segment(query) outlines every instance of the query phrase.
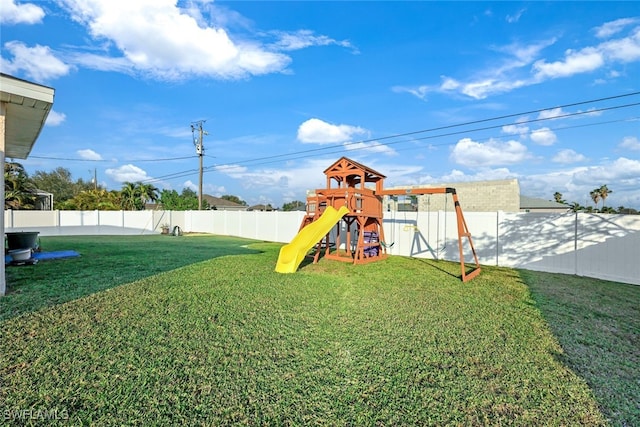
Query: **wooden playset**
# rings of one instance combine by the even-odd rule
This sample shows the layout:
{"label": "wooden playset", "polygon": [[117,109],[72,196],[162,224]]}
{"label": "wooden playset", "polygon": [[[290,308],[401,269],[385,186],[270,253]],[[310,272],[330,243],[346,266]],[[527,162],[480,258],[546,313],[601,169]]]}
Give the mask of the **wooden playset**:
{"label": "wooden playset", "polygon": [[[360,264],[382,260],[387,257],[383,224],[383,196],[435,194],[451,194],[456,211],[461,270],[461,278],[464,282],[480,274],[480,268],[472,239],[465,222],[455,189],[451,188],[438,188],[384,189],[384,175],[366,166],[343,156],[324,171],[327,181],[327,188],[315,190],[314,194],[307,197],[307,212],[300,226],[300,233],[290,244],[282,248],[276,271],[283,272],[294,272],[307,252],[314,246],[313,261],[317,262],[322,253],[325,258]],[[463,238],[467,239],[475,261],[475,268],[468,273],[465,267],[463,249]]]}

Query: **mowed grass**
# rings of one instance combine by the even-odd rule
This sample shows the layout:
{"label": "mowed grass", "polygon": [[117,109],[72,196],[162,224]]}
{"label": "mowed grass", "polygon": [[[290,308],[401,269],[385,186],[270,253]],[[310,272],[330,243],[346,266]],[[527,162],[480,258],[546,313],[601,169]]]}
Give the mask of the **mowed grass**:
{"label": "mowed grass", "polygon": [[42,237],[40,241],[42,250],[48,252],[64,250],[76,250],[82,257],[59,260],[43,261],[32,267],[6,267],[6,278],[8,285],[8,294],[0,299],[0,321],[24,313],[65,302],[183,266],[221,256],[255,252],[245,247],[253,241],[232,237],[217,237],[214,241],[200,236],[178,237],[163,235],[149,235],[145,236],[90,236],[68,237]]}
{"label": "mowed grass", "polygon": [[[104,268],[91,277],[95,245],[87,245],[81,259],[53,261],[23,268],[25,276],[45,267],[74,278],[74,288],[95,288],[91,295],[41,309],[14,309],[18,303],[4,305],[20,316],[6,316],[0,327],[0,400],[6,422],[20,424],[43,421],[16,418],[24,409],[64,415],[59,424],[124,425],[499,425],[606,425],[606,420],[586,382],[569,369],[565,354],[516,270],[488,268],[469,284],[458,281],[458,264],[397,257],[362,266],[324,260],[317,264],[306,264],[296,274],[283,275],[273,272],[280,244],[256,243],[244,249],[245,242],[237,238],[231,255],[181,263],[175,270],[150,265],[166,261],[152,250],[130,255],[145,272],[127,282],[96,276],[122,277],[119,264],[105,251],[102,256],[111,258],[111,270]],[[184,244],[183,256],[210,251],[227,238],[210,236],[173,238],[156,236],[158,243]],[[76,247],[87,238],[74,237],[55,241]],[[139,247],[124,238],[129,251]],[[9,292],[16,292],[9,278]]]}
{"label": "mowed grass", "polygon": [[564,350],[562,360],[591,386],[605,414],[615,426],[640,426],[640,286],[619,283],[582,277],[558,274],[522,271],[521,275],[531,290],[533,296]]}

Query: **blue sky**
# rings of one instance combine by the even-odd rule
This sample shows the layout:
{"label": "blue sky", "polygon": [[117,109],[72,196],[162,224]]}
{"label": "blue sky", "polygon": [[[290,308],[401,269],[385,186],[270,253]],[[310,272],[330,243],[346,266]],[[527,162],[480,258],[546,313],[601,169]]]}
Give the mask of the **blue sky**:
{"label": "blue sky", "polygon": [[110,189],[120,189],[124,181],[149,181],[161,189],[198,188],[198,162],[190,124],[205,119],[204,192],[213,195],[234,194],[251,204],[266,203],[278,206],[292,200],[305,200],[306,190],[325,187],[323,171],[343,154],[386,175],[386,186],[517,178],[523,195],[551,199],[557,190],[568,200],[591,206],[589,191],[606,183],[612,191],[605,204],[640,208],[640,91],[640,11],[636,2],[291,2],[134,0],[86,0],[28,1],[0,0],[2,72],[55,88],[54,108],[28,160],[21,161],[29,173],[65,167],[77,178],[90,180],[96,171],[100,183]]}

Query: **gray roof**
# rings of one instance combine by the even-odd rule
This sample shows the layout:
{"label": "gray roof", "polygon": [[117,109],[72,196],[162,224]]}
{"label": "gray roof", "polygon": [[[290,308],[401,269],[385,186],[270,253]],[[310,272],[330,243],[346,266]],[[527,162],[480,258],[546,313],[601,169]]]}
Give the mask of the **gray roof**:
{"label": "gray roof", "polygon": [[209,194],[204,194],[203,197],[209,204],[211,208],[223,209],[227,209],[242,210],[246,209],[246,206],[224,199],[208,195]]}
{"label": "gray roof", "polygon": [[559,209],[557,210],[565,209],[569,209],[568,205],[560,203],[553,201],[546,200],[541,198],[536,198],[524,196],[520,195],[520,209]]}

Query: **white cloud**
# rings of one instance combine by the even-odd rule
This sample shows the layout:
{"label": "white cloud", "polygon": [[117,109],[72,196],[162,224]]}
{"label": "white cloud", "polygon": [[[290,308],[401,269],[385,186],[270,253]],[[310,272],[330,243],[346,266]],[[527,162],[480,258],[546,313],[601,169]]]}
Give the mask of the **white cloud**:
{"label": "white cloud", "polygon": [[[563,56],[556,60],[540,58],[544,49],[557,43],[559,39],[551,38],[526,45],[512,44],[492,49],[505,55],[502,61],[498,59],[491,61],[498,64],[484,70],[476,71],[468,77],[456,79],[444,76],[440,85],[422,85],[411,87],[395,86],[393,91],[409,93],[424,100],[428,92],[449,93],[462,94],[475,99],[483,99],[489,96],[507,92],[523,87],[538,84],[550,79],[560,78],[602,70],[609,76],[612,72],[612,67],[617,63],[627,63],[640,60],[640,25],[616,39],[605,40],[599,44],[566,50]],[[639,18],[631,18],[611,22],[597,28],[596,32],[599,37],[610,37],[622,32],[626,27],[640,23]]]}
{"label": "white cloud", "polygon": [[507,168],[485,168],[473,174],[467,174],[461,171],[454,169],[449,173],[442,176],[435,182],[445,183],[478,181],[497,180],[518,178],[516,173],[512,172]]}
{"label": "white cloud", "polygon": [[431,87],[424,85],[416,87],[396,86],[392,87],[392,91],[398,93],[408,93],[413,95],[423,100],[425,100],[428,92],[432,91]]}
{"label": "white cloud", "polygon": [[46,46],[37,45],[33,47],[28,47],[24,43],[17,41],[10,41],[4,44],[5,49],[13,55],[13,60],[8,60],[2,57],[1,64],[3,72],[11,74],[19,74],[20,71],[24,72],[29,78],[39,82],[54,79],[68,74],[72,67],[66,64],[56,56],[50,48]]}
{"label": "white cloud", "polygon": [[640,28],[636,28],[633,34],[629,37],[616,40],[613,40],[603,43],[600,47],[604,54],[612,61],[619,61],[625,63],[636,61],[640,59]]}
{"label": "white cloud", "polygon": [[538,119],[542,120],[556,118],[565,115],[565,114],[560,107],[559,107],[551,109],[542,111],[538,114]]}
{"label": "white cloud", "polygon": [[623,18],[608,22],[594,29],[597,37],[600,38],[607,38],[612,36],[622,31],[626,27],[638,23],[640,20],[636,18]]}
{"label": "white cloud", "polygon": [[616,182],[620,185],[640,186],[640,161],[621,157],[613,161],[600,165],[590,167],[574,175],[574,181],[583,184],[588,184],[593,187],[612,182]]}
{"label": "white cloud", "polygon": [[[225,186],[218,186],[211,184],[203,183],[203,194],[207,194],[216,197],[220,197],[223,195],[228,194]],[[199,186],[191,181],[192,180],[188,180],[183,183],[182,187],[190,189],[197,193],[199,190]]]}
{"label": "white cloud", "polygon": [[127,182],[135,182],[147,180],[151,178],[147,174],[144,170],[136,166],[131,164],[127,164],[116,168],[112,168],[106,169],[105,173],[113,180],[120,183]]}
{"label": "white cloud", "polygon": [[526,10],[527,9],[519,9],[515,14],[506,16],[506,21],[509,23],[517,23]]}
{"label": "white cloud", "polygon": [[61,0],[61,4],[66,7],[74,20],[87,27],[91,36],[96,40],[110,42],[109,48],[120,53],[121,57],[106,54],[102,58],[94,53],[76,58],[88,66],[95,63],[95,68],[102,69],[110,65],[120,68],[125,64],[134,72],[159,79],[177,80],[192,76],[205,76],[222,79],[232,79],[283,71],[292,60],[286,55],[268,50],[256,42],[232,40],[226,29],[207,26],[194,17],[193,10],[177,8],[175,0],[139,0],[127,2],[115,2],[111,0],[96,0],[89,2],[78,0]]}
{"label": "white cloud", "polygon": [[539,145],[547,146],[552,145],[557,141],[557,137],[555,133],[551,129],[544,127],[531,132],[530,137],[533,142]]}
{"label": "white cloud", "polygon": [[640,151],[640,140],[635,136],[628,136],[623,138],[622,142],[618,145],[619,148],[626,149],[633,151]]}
{"label": "white cloud", "polygon": [[497,70],[499,75],[507,71],[515,70],[532,63],[537,58],[538,58],[544,49],[555,44],[558,40],[555,38],[551,38],[528,44],[513,43],[505,46],[494,48],[497,51],[507,54],[507,58]]}
{"label": "white cloud", "polygon": [[66,115],[63,113],[58,112],[54,110],[51,110],[48,115],[46,120],[45,125],[50,126],[58,126],[63,123],[66,119]]}
{"label": "white cloud", "polygon": [[397,152],[392,148],[377,141],[373,141],[371,142],[365,142],[347,143],[344,145],[345,149],[350,151],[354,150],[358,150],[364,152],[375,153],[389,155],[397,155]]}
{"label": "white cloud", "polygon": [[221,172],[233,177],[242,177],[244,173],[246,173],[249,169],[245,166],[236,165],[230,164],[232,165],[222,165],[218,167],[215,168],[216,171]]}
{"label": "white cloud", "polygon": [[515,124],[516,125],[506,125],[502,127],[502,131],[507,134],[512,135],[518,135],[522,137],[524,137],[528,134],[529,130],[529,127],[527,126]]}
{"label": "white cloud", "polygon": [[102,160],[102,156],[94,151],[90,149],[83,149],[77,151],[78,155],[83,159],[88,160]]}
{"label": "white cloud", "polygon": [[311,30],[297,30],[299,31],[288,33],[286,32],[276,31],[272,33],[278,38],[278,41],[272,44],[271,46],[278,50],[288,51],[297,50],[313,46],[320,46],[335,45],[356,50],[349,41],[345,40],[341,41],[336,40],[324,35],[315,35]]}
{"label": "white cloud", "polygon": [[0,9],[2,12],[0,15],[0,24],[31,24],[40,23],[45,15],[44,10],[38,6],[28,3],[20,4],[16,4],[14,0],[0,0]]}
{"label": "white cloud", "polygon": [[594,206],[588,192],[606,183],[612,192],[606,201],[606,205],[615,207],[619,206],[636,207],[640,205],[640,161],[621,157],[596,166],[584,167],[577,167],[545,174],[523,176],[519,178],[521,186],[521,193],[530,196],[552,199],[553,193],[557,191],[563,194],[563,198],[569,202],[576,202],[586,206]]}
{"label": "white cloud", "polygon": [[313,190],[319,188],[323,188],[326,184],[325,176],[323,172],[335,159],[322,158],[324,159],[308,159],[292,162],[284,168],[256,168],[250,170],[244,167],[226,167],[217,169],[220,172],[226,174],[235,179],[242,188],[254,190],[259,189],[262,193],[277,198],[281,197],[284,187],[289,194],[303,194],[308,190]]}
{"label": "white cloud", "polygon": [[530,157],[526,147],[522,143],[512,140],[505,142],[498,141],[493,139],[483,143],[474,141],[469,138],[465,138],[458,141],[451,153],[451,160],[458,164],[469,167],[489,167],[499,165],[513,164],[521,162]]}
{"label": "white cloud", "polygon": [[299,126],[297,136],[298,140],[303,143],[315,143],[322,144],[341,143],[351,141],[354,135],[368,135],[368,131],[360,127],[341,124],[342,125],[336,125],[328,123],[316,118],[312,118],[304,122]]}
{"label": "white cloud", "polygon": [[580,154],[575,151],[571,149],[564,149],[557,152],[556,154],[552,159],[553,162],[558,163],[567,164],[581,162],[586,160],[586,157],[584,155]]}
{"label": "white cloud", "polygon": [[191,180],[188,180],[183,183],[183,188],[187,188],[197,192],[199,188],[197,184],[193,183]]}
{"label": "white cloud", "polygon": [[595,46],[586,47],[577,51],[571,50],[566,51],[564,59],[552,62],[547,62],[544,60],[537,61],[533,66],[536,71],[536,78],[540,80],[571,76],[577,74],[589,72],[593,71],[611,63],[620,62],[625,63],[640,60],[640,26],[631,31],[631,33],[626,37],[607,41]]}
{"label": "white cloud", "polygon": [[127,73],[131,71],[132,65],[127,58],[121,57],[110,57],[97,54],[76,52],[72,52],[67,55],[68,61],[76,65],[100,71],[111,71],[123,73]]}
{"label": "white cloud", "polygon": [[526,80],[516,79],[505,79],[500,77],[498,78],[490,78],[480,81],[471,82],[463,85],[461,91],[463,94],[475,99],[483,99],[491,95],[501,93],[509,92],[515,89],[526,86],[529,84]]}
{"label": "white cloud", "polygon": [[595,48],[589,47],[578,51],[568,50],[565,54],[565,59],[548,63],[544,60],[536,61],[533,66],[537,80],[543,80],[570,76],[576,74],[588,72],[595,70],[603,66],[605,62],[602,52]]}

